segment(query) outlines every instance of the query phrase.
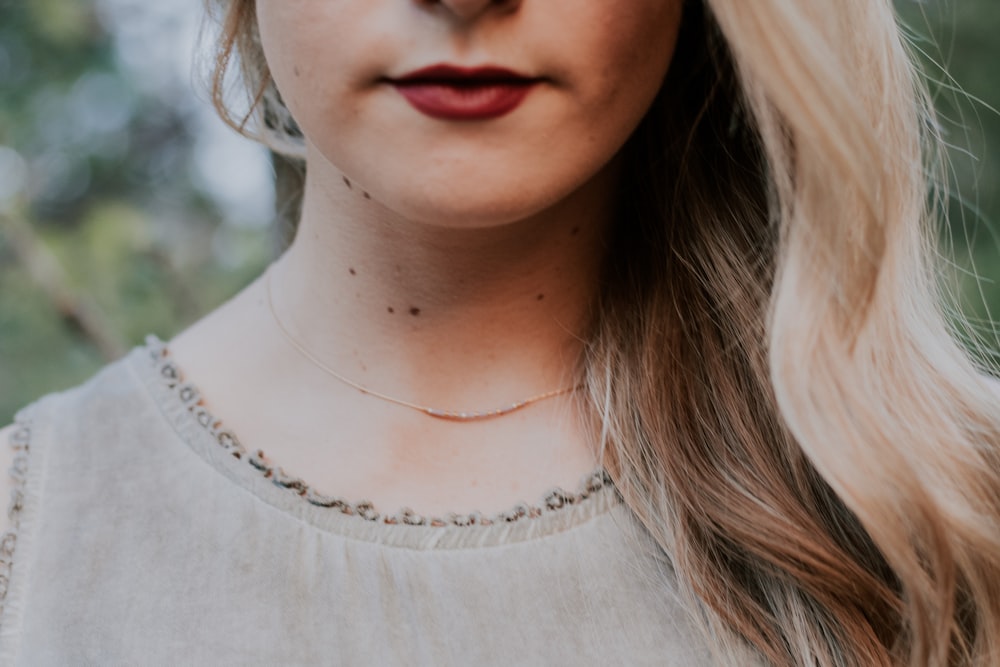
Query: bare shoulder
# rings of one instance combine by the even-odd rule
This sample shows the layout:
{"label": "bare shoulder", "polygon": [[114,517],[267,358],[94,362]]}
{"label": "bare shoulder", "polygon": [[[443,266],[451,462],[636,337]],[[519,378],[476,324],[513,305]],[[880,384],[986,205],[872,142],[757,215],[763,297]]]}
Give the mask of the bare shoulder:
{"label": "bare shoulder", "polygon": [[7,515],[7,508],[13,486],[13,481],[8,472],[14,461],[14,451],[10,444],[10,439],[17,425],[12,424],[0,429],[0,534],[4,533],[10,526],[10,521]]}

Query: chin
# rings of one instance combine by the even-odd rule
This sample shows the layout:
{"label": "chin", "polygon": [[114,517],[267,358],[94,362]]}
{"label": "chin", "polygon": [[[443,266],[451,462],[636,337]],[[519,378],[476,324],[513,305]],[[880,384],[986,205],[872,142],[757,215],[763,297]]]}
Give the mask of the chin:
{"label": "chin", "polygon": [[467,199],[453,200],[429,200],[407,206],[401,206],[397,211],[400,215],[410,221],[431,226],[452,229],[482,229],[499,227],[514,224],[524,220],[539,212],[544,207],[532,207],[508,200],[498,201],[471,201]]}
{"label": "chin", "polygon": [[408,189],[394,189],[395,197],[380,202],[405,219],[424,224],[441,227],[477,229],[509,225],[529,218],[545,210],[561,199],[566,193],[549,193],[527,188],[522,184],[491,184],[484,186],[484,182],[464,183],[459,179],[439,187],[431,183],[421,183],[413,192]]}

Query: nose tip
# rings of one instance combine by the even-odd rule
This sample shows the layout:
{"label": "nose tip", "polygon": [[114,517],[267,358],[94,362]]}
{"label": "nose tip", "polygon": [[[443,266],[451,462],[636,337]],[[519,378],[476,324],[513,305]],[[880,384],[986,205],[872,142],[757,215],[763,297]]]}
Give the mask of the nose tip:
{"label": "nose tip", "polygon": [[476,18],[491,8],[503,8],[509,10],[514,8],[520,4],[521,0],[432,0],[429,4],[438,4],[446,8],[447,10],[458,18],[466,21]]}

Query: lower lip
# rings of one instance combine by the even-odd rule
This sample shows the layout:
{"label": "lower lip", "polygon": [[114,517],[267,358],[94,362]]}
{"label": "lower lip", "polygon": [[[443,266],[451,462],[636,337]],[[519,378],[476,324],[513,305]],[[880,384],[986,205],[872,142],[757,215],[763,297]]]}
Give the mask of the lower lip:
{"label": "lower lip", "polygon": [[501,117],[513,111],[520,105],[535,86],[534,81],[521,84],[496,83],[468,86],[455,86],[437,83],[394,84],[396,88],[412,107],[431,118],[450,120],[485,120]]}

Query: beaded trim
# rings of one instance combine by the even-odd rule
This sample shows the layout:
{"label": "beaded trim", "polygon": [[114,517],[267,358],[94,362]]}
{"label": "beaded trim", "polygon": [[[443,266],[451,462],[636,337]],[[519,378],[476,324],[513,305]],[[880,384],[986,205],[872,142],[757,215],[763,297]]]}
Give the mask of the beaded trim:
{"label": "beaded trim", "polygon": [[8,516],[10,520],[10,527],[0,538],[0,619],[2,617],[10,582],[14,556],[20,524],[20,515],[24,501],[24,489],[27,477],[29,446],[31,434],[31,426],[27,419],[18,415],[15,419],[15,425],[9,439],[9,446],[15,450],[14,460],[8,472],[15,483],[11,490],[10,502],[8,508]]}
{"label": "beaded trim", "polygon": [[370,501],[351,502],[342,498],[323,495],[311,488],[304,480],[287,474],[260,450],[248,454],[234,432],[226,428],[203,404],[200,392],[194,384],[185,381],[182,371],[171,358],[166,344],[150,333],[145,339],[147,352],[159,378],[183,404],[201,427],[205,429],[221,447],[235,458],[245,462],[276,485],[298,495],[314,506],[336,510],[372,522],[393,525],[399,524],[430,527],[491,525],[534,518],[574,505],[579,505],[602,490],[613,485],[610,474],[602,467],[585,476],[579,490],[574,494],[557,486],[545,494],[541,506],[534,506],[522,503],[507,511],[491,516],[485,516],[478,511],[467,514],[449,513],[443,517],[421,515],[406,507],[391,515],[380,513]]}

